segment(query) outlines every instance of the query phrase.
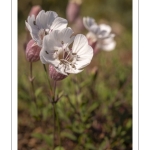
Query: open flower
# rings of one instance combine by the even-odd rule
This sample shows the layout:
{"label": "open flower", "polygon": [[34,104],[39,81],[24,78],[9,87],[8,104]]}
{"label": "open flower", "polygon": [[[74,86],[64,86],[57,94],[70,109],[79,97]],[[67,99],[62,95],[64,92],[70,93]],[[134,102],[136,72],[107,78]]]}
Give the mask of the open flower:
{"label": "open flower", "polygon": [[[87,39],[84,35],[80,34],[78,34],[75,36],[74,37],[72,29],[68,27],[62,30],[56,30],[51,32],[51,34],[46,35],[43,40],[43,45],[42,49],[40,53],[40,59],[43,64],[47,64],[46,63],[53,65],[58,72],[62,74],[67,75],[71,73],[75,74],[81,72],[85,66],[86,67],[90,63],[93,56],[93,51],[92,47],[88,45],[88,43]],[[73,44],[72,47],[70,47],[71,45],[69,44]]]}
{"label": "open flower", "polygon": [[97,45],[95,47],[97,50],[98,48],[106,51],[110,51],[114,49],[116,45],[116,43],[114,39],[115,36],[116,35],[111,33],[111,27],[109,25],[103,24],[98,25],[93,18],[88,17],[84,17],[83,19],[83,23],[85,27],[89,32],[88,31],[87,37],[91,44],[95,43],[97,40]]}
{"label": "open flower", "polygon": [[53,11],[49,11],[45,12],[44,10],[41,10],[37,16],[36,15],[36,19],[34,15],[28,16],[27,22],[25,21],[26,26],[30,32],[32,39],[41,47],[42,47],[42,43],[44,36],[48,34],[53,30],[60,30],[64,28],[66,28],[68,22],[66,21],[68,20],[58,17],[57,13]]}

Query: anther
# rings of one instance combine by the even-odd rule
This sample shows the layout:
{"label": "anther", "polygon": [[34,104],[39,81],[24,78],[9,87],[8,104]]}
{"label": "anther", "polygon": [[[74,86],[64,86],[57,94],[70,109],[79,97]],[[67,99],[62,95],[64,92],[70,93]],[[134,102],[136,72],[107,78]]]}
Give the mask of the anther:
{"label": "anther", "polygon": [[45,50],[46,54],[50,54],[46,51]]}
{"label": "anther", "polygon": [[33,24],[36,25],[36,21],[33,21]]}

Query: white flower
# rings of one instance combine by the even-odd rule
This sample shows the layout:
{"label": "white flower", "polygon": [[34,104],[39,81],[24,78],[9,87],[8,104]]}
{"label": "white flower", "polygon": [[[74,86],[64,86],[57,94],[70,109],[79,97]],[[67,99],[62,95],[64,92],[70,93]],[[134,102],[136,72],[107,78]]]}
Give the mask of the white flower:
{"label": "white flower", "polygon": [[114,39],[115,35],[116,34],[112,34],[111,31],[112,30],[110,26],[105,24],[99,24],[101,25],[96,24],[94,19],[89,17],[84,17],[83,19],[83,23],[86,29],[89,31],[87,35],[87,38],[94,42],[97,41],[98,41],[97,43],[97,47],[103,50],[110,51],[114,49],[116,45],[116,43]]}
{"label": "white flower", "polygon": [[34,41],[36,41],[39,46],[42,47],[42,42],[45,35],[50,33],[53,30],[60,30],[64,28],[66,28],[67,24],[68,24],[67,20],[62,18],[58,17],[57,13],[53,11],[49,11],[45,12],[44,10],[41,10],[37,16],[36,15],[36,19],[34,15],[30,16],[28,16],[27,22],[25,21],[26,26],[30,32],[31,36],[32,37]]}
{"label": "white flower", "polygon": [[[51,32],[51,34],[46,35],[43,40],[43,45],[42,49],[40,53],[40,58],[42,63],[45,64],[47,63],[53,65],[58,72],[62,74],[67,75],[71,73],[76,73],[74,74],[81,72],[83,69],[85,67],[90,63],[93,56],[93,51],[92,47],[88,45],[88,43],[87,39],[84,35],[80,34],[73,36],[73,32],[71,28],[70,29],[69,27],[62,30],[56,30]],[[72,48],[70,47],[72,43],[73,43]]]}
{"label": "white flower", "polygon": [[113,37],[109,37],[105,39],[102,39],[98,40],[97,44],[97,48],[107,51],[111,51],[114,50],[115,46],[116,48],[116,42]]}

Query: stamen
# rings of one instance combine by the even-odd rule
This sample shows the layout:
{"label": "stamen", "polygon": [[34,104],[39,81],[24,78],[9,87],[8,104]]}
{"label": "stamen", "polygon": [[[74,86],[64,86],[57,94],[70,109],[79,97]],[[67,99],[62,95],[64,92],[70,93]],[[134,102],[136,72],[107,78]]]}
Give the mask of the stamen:
{"label": "stamen", "polygon": [[[69,53],[71,52],[68,52],[66,57],[64,59],[68,60],[69,57],[67,56],[71,55]],[[68,58],[67,59],[67,57],[68,57]]]}
{"label": "stamen", "polygon": [[36,25],[36,21],[33,21],[33,24]]}
{"label": "stamen", "polygon": [[61,64],[68,64],[69,62],[68,61],[64,59],[60,59]]}
{"label": "stamen", "polygon": [[45,34],[46,36],[49,32],[49,29],[45,29],[44,32],[45,30]]}
{"label": "stamen", "polygon": [[54,52],[58,52],[58,50],[54,50]]}
{"label": "stamen", "polygon": [[72,68],[75,68],[76,70],[76,66],[73,64],[71,64]]}

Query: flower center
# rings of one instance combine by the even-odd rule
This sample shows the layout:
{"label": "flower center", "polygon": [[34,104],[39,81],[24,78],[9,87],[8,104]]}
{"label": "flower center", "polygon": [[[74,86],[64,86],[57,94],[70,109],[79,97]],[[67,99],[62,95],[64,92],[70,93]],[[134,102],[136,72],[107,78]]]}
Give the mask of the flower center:
{"label": "flower center", "polygon": [[58,56],[59,61],[60,59],[60,64],[69,65],[74,66],[74,64],[76,61],[76,57],[77,57],[76,53],[72,53],[70,49],[68,47],[67,49],[63,49],[59,51]]}

